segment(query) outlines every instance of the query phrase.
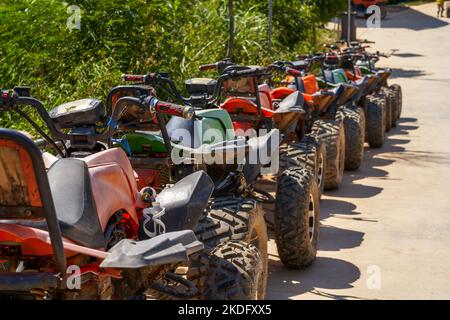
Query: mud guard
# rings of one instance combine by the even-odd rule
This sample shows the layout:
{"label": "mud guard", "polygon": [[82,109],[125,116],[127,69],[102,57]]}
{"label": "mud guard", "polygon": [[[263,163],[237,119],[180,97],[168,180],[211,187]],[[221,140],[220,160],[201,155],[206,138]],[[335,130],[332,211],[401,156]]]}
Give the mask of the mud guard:
{"label": "mud guard", "polygon": [[[266,171],[264,174],[274,174],[278,172],[279,164],[279,147],[281,139],[280,138],[280,131],[277,129],[271,129],[267,134],[257,137],[251,138],[248,140],[249,150],[250,152],[246,167],[253,167],[252,174],[247,176],[249,172],[246,173],[246,177],[249,181],[253,181],[253,175],[259,174],[261,168],[270,164],[271,168],[271,172]],[[270,157],[271,161],[266,164],[261,161],[261,150],[266,151],[265,157]],[[251,163],[256,160],[251,155],[257,155],[256,163]]]}
{"label": "mud guard", "polygon": [[109,254],[99,266],[103,268],[131,268],[133,269],[188,261],[190,255],[204,248],[203,243],[197,240],[196,236],[192,230],[184,230],[182,231],[166,233],[150,239],[141,241],[134,241],[130,239],[126,239],[122,240],[109,250]]}
{"label": "mud guard", "polygon": [[187,229],[191,230],[195,228],[199,219],[207,205],[210,197],[214,189],[214,184],[210,177],[205,172],[200,170],[189,175],[178,182],[173,187],[164,189],[157,197],[156,200],[165,209],[165,213],[161,218],[168,232],[178,231]]}

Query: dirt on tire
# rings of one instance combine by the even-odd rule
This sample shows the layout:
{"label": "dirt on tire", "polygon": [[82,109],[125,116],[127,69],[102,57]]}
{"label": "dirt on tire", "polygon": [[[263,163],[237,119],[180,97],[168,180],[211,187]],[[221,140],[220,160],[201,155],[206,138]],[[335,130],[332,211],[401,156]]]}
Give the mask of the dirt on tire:
{"label": "dirt on tire", "polygon": [[311,134],[307,134],[301,142],[292,143],[289,145],[284,145],[280,147],[280,167],[279,172],[282,173],[283,171],[292,167],[306,168],[315,173],[320,198],[324,190],[325,184],[326,156],[326,147],[325,142],[317,138]]}
{"label": "dirt on tire", "polygon": [[368,144],[372,148],[380,148],[383,146],[385,138],[385,120],[386,118],[384,110],[385,110],[385,104],[384,99],[380,99],[374,96],[367,96],[366,113],[366,135]]}
{"label": "dirt on tire", "polygon": [[390,95],[388,95],[383,89],[381,92],[376,95],[379,99],[384,101],[385,109],[385,132],[389,132],[391,130],[392,126],[392,120],[391,122],[392,116],[392,103]]}
{"label": "dirt on tire", "polygon": [[309,169],[286,169],[278,179],[276,205],[274,224],[276,242],[280,259],[286,267],[296,269],[302,269],[307,267],[314,261],[316,256],[319,236],[320,211],[317,185],[313,174]]}
{"label": "dirt on tire", "polygon": [[[258,250],[263,263],[263,279],[267,279],[267,269],[268,263],[267,244],[268,240],[267,229],[262,205],[253,199],[233,197],[220,197],[213,200],[210,207],[200,221],[195,231],[198,240],[203,242],[206,247],[213,248],[222,243],[232,240],[237,240],[254,245]],[[265,295],[265,285],[257,291],[260,295],[259,299],[264,299]]]}
{"label": "dirt on tire", "polygon": [[251,244],[241,241],[236,241],[232,240],[218,245],[210,254],[207,258],[204,256],[198,260],[205,274],[197,283],[200,293],[200,298],[208,300],[257,300],[261,295],[259,292],[262,286],[261,282],[264,283],[264,291],[266,290],[263,276],[263,262],[257,248]]}
{"label": "dirt on tire", "polygon": [[397,107],[397,114],[396,116],[398,121],[400,119],[402,111],[403,97],[402,92],[402,88],[401,86],[397,84],[394,84],[389,87],[394,93],[395,94],[395,98]]}
{"label": "dirt on tire", "polygon": [[355,106],[350,107],[345,105],[344,107],[340,108],[338,112],[344,123],[345,129],[345,170],[354,171],[360,167],[364,159],[365,127],[366,125],[365,114],[362,108]]}
{"label": "dirt on tire", "polygon": [[345,129],[343,121],[338,119],[336,120],[319,120],[315,122],[312,129],[312,133],[316,138],[325,142],[326,146],[326,153],[327,157],[326,162],[325,179],[324,186],[325,190],[333,190],[338,189],[342,181],[345,164]]}

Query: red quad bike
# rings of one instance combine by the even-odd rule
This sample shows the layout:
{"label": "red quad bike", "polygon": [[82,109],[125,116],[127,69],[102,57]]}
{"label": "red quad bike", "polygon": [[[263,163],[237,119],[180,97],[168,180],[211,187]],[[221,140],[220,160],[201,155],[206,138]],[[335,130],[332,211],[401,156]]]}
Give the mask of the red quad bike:
{"label": "red quad bike", "polygon": [[[129,160],[121,149],[107,149],[99,151],[115,129],[115,124],[123,110],[122,105],[117,106],[102,132],[98,132],[98,122],[103,120],[104,110],[102,102],[94,99],[86,99],[59,106],[49,115],[41,102],[29,96],[29,88],[18,87],[13,90],[2,91],[0,111],[16,111],[25,118],[59,154],[60,158],[44,155],[30,139],[12,130],[0,129],[0,297],[12,299],[126,299],[146,297],[146,291],[156,298],[255,298],[257,294],[257,277],[262,271],[262,264],[257,251],[245,243],[231,241],[220,245],[212,251],[205,252],[193,231],[206,207],[214,187],[210,178],[202,171],[192,174],[156,196],[145,191],[139,193]],[[207,269],[204,287],[199,287],[176,271],[180,268],[195,271],[202,259],[201,267]],[[47,125],[53,137],[46,135],[22,109],[23,105],[34,107]],[[141,198],[152,201],[152,207],[146,207]],[[55,139],[64,141],[62,151]],[[149,101],[143,101],[142,105],[149,109]],[[74,154],[86,156],[77,159]]]}

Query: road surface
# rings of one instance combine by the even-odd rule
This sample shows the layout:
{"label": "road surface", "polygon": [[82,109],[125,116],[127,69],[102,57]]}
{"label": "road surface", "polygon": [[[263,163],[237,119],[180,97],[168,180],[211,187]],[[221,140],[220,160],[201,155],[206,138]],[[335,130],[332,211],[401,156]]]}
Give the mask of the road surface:
{"label": "road surface", "polygon": [[382,150],[366,149],[365,162],[361,169],[353,173],[346,173],[342,188],[335,192],[327,192],[322,201],[320,250],[316,262],[305,271],[287,270],[279,262],[274,241],[270,241],[268,299],[450,299],[450,24],[450,19],[437,19],[435,7],[433,3],[391,13],[380,29],[359,28],[358,37],[376,41],[376,49],[386,52],[396,50],[393,57],[381,61],[380,65],[394,68],[394,82],[402,84],[404,92],[403,115],[398,127],[391,131]]}

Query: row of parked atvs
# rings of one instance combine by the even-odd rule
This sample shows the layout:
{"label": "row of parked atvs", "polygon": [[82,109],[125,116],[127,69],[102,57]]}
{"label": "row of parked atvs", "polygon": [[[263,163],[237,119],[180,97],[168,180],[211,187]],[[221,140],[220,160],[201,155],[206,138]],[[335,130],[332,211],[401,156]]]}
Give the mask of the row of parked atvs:
{"label": "row of parked atvs", "polygon": [[[201,66],[201,70],[215,70],[217,78],[194,78],[186,81],[187,97],[183,96],[167,74],[123,75],[127,84],[112,88],[105,103],[95,99],[85,99],[63,104],[48,112],[40,101],[31,97],[28,86],[1,91],[0,112],[16,112],[27,120],[44,139],[34,141],[18,131],[0,129],[0,298],[59,299],[264,299],[266,290],[268,229],[274,233],[280,259],[287,268],[299,269],[308,267],[315,259],[319,241],[320,198],[323,191],[340,188],[344,170],[357,170],[363,162],[365,141],[374,149],[383,145],[386,131],[395,126],[401,114],[402,94],[400,86],[387,84],[391,71],[374,67],[380,55],[367,52],[366,40],[345,46],[329,45],[324,53],[300,57],[298,61],[277,61],[267,67],[238,65],[228,60]],[[47,126],[44,130],[27,115],[25,106],[34,108]]]}

